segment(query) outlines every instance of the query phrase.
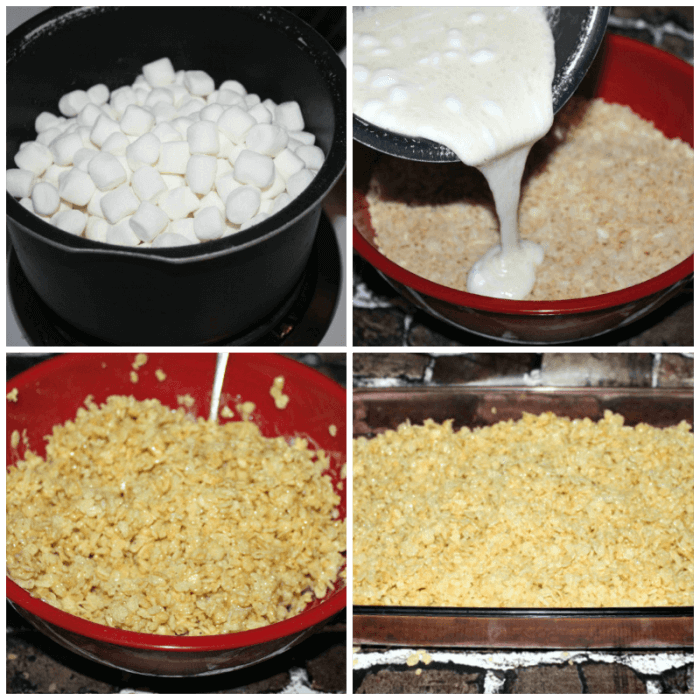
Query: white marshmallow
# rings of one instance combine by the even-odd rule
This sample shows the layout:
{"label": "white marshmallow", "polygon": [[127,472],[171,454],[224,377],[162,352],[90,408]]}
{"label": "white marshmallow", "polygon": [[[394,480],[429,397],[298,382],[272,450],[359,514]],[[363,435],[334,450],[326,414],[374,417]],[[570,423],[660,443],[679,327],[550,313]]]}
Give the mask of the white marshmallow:
{"label": "white marshmallow", "polygon": [[101,150],[104,154],[106,152],[114,155],[126,155],[126,150],[131,143],[130,137],[120,131],[112,134],[106,139],[102,146]]}
{"label": "white marshmallow", "polygon": [[89,162],[87,171],[97,188],[103,191],[111,190],[127,181],[127,174],[121,163],[113,154],[107,153],[99,153]]}
{"label": "white marshmallow", "polygon": [[59,109],[64,116],[71,117],[76,116],[90,101],[87,93],[82,90],[75,90],[61,97],[58,104]]}
{"label": "white marshmallow", "polygon": [[61,177],[58,190],[61,199],[74,205],[82,207],[87,205],[95,190],[95,185],[89,175],[79,169],[74,167]]}
{"label": "white marshmallow", "polygon": [[219,209],[215,206],[209,206],[198,211],[194,217],[194,229],[198,239],[203,241],[208,240],[214,240],[220,238],[224,232],[224,219]]}
{"label": "white marshmallow", "polygon": [[22,143],[14,161],[18,168],[7,171],[7,189],[30,211],[92,240],[148,247],[180,245],[227,236],[265,220],[306,189],[324,162],[323,150],[314,147],[315,137],[306,131],[298,102],[277,103],[247,92],[244,86],[233,80],[223,82],[217,91],[213,78],[203,71],[175,71],[166,57],[145,65],[132,84],[110,91],[105,84],[94,85],[88,91],[76,90],[63,96],[59,108],[65,116],[42,112],[36,119],[37,140]]}
{"label": "white marshmallow", "polygon": [[311,146],[303,145],[296,150],[295,155],[304,161],[306,168],[314,170],[320,170],[324,162],[325,158],[323,151],[318,147],[314,145]]}
{"label": "white marshmallow", "polygon": [[188,239],[181,235],[176,233],[166,232],[157,237],[154,241],[152,245],[153,248],[159,248],[176,247],[188,245],[192,244]]}
{"label": "white marshmallow", "polygon": [[32,202],[35,213],[42,216],[51,216],[57,211],[60,205],[60,197],[56,188],[52,185],[46,182],[36,183],[33,189],[31,195]]}
{"label": "white marshmallow", "polygon": [[111,93],[110,104],[112,108],[116,111],[120,119],[127,107],[132,104],[137,104],[137,98],[136,93],[131,86],[124,86],[117,89]]}
{"label": "white marshmallow", "polygon": [[35,120],[34,126],[37,133],[40,133],[48,129],[55,128],[61,124],[61,121],[59,117],[49,112],[44,111],[39,114]]}
{"label": "white marshmallow", "polygon": [[176,174],[185,174],[190,156],[189,145],[187,141],[174,141],[162,144],[160,156],[156,167],[161,173]]}
{"label": "white marshmallow", "polygon": [[105,219],[99,216],[88,216],[87,223],[85,230],[85,238],[95,241],[103,242],[107,242],[107,233],[111,226],[105,221]]}
{"label": "white marshmallow", "polygon": [[40,177],[54,161],[54,156],[49,148],[41,144],[34,142],[29,142],[25,147],[20,149],[13,159],[19,169],[30,170]]}
{"label": "white marshmallow", "polygon": [[119,222],[124,218],[133,214],[139,206],[140,201],[136,196],[130,186],[125,184],[104,194],[100,201],[100,205],[104,216],[107,221],[113,225]]}
{"label": "white marshmallow", "polygon": [[253,187],[240,187],[232,192],[226,200],[226,216],[227,220],[234,224],[242,224],[252,218],[258,211],[260,204],[260,191]]}
{"label": "white marshmallow", "polygon": [[204,195],[211,191],[214,185],[216,175],[217,161],[216,157],[211,155],[197,154],[190,156],[186,169],[186,182],[190,189],[196,194]]}
{"label": "white marshmallow", "polygon": [[184,77],[184,84],[191,94],[199,96],[205,96],[214,91],[215,87],[214,81],[206,72],[199,70],[195,70],[191,71],[186,71]]}
{"label": "white marshmallow", "polygon": [[238,81],[234,80],[226,80],[220,85],[219,92],[223,90],[227,90],[235,92],[242,96],[246,96],[247,92],[246,88]]}
{"label": "white marshmallow", "polygon": [[237,106],[233,106],[226,109],[217,122],[218,128],[227,138],[235,144],[242,143],[249,129],[257,123],[246,111]]}
{"label": "white marshmallow", "polygon": [[87,222],[87,215],[78,210],[67,210],[60,211],[50,218],[50,222],[55,226],[67,232],[80,236],[85,229]]}
{"label": "white marshmallow", "polygon": [[133,172],[131,180],[131,185],[136,196],[142,201],[152,201],[162,192],[167,191],[167,186],[158,170],[151,166],[142,166]]}
{"label": "white marshmallow", "polygon": [[290,177],[304,168],[304,161],[294,153],[288,149],[284,149],[281,153],[276,156],[274,160],[274,164],[277,171],[286,181]]}
{"label": "white marshmallow", "polygon": [[161,87],[172,84],[175,80],[175,73],[174,68],[169,58],[165,57],[149,63],[142,67],[143,74],[147,82],[154,88]]}
{"label": "white marshmallow", "polygon": [[284,128],[271,124],[255,124],[248,132],[245,138],[245,142],[246,148],[257,153],[273,157],[277,155],[286,147],[288,140],[288,136],[287,132]]}
{"label": "white marshmallow", "polygon": [[103,84],[96,84],[87,90],[87,94],[90,101],[97,106],[101,106],[107,103],[110,96],[110,92],[107,86]]}
{"label": "white marshmallow", "polygon": [[155,134],[151,133],[147,133],[142,135],[126,148],[126,156],[127,162],[132,171],[137,169],[144,165],[154,166],[158,163],[162,153],[163,145]]}
{"label": "white marshmallow", "polygon": [[276,105],[274,115],[274,123],[284,127],[288,131],[300,131],[304,129],[304,121],[300,106],[295,100]]}
{"label": "white marshmallow", "polygon": [[307,169],[303,169],[289,177],[287,181],[287,191],[292,198],[299,196],[308,186],[314,178],[314,173],[313,173]]}
{"label": "white marshmallow", "polygon": [[219,138],[216,124],[211,121],[199,121],[192,124],[187,130],[187,140],[191,154],[203,154],[216,156],[219,151]]}
{"label": "white marshmallow", "polygon": [[101,147],[110,135],[117,132],[121,132],[119,123],[105,114],[102,114],[96,121],[90,133],[90,139],[96,146]]}
{"label": "white marshmallow", "polygon": [[241,223],[240,230],[244,230],[260,223],[265,220],[269,216],[267,214],[260,212],[258,214],[242,224]]}
{"label": "white marshmallow", "polygon": [[134,104],[130,104],[126,108],[120,122],[121,129],[124,133],[132,135],[140,136],[150,131],[155,125],[155,118],[151,112],[144,108]]}
{"label": "white marshmallow", "polygon": [[10,195],[16,198],[30,197],[38,176],[30,170],[20,169],[8,169],[6,172],[6,188]]}
{"label": "white marshmallow", "polygon": [[164,231],[170,220],[166,213],[158,207],[147,201],[142,201],[135,213],[130,217],[129,222],[132,229],[140,240],[146,242],[150,242],[159,234]]}
{"label": "white marshmallow", "polygon": [[188,216],[188,218],[171,221],[166,229],[165,233],[176,233],[185,237],[192,243],[198,243],[200,242],[194,231],[194,218]]}
{"label": "white marshmallow", "polygon": [[140,243],[140,239],[136,235],[130,225],[129,218],[124,218],[115,225],[112,226],[108,229],[106,237],[106,242],[110,244],[135,247]]}
{"label": "white marshmallow", "polygon": [[234,177],[238,182],[248,185],[254,185],[260,188],[264,188],[269,186],[273,183],[275,175],[275,165],[273,159],[268,156],[262,155],[249,150],[244,150],[238,157],[234,164]]}
{"label": "white marshmallow", "polygon": [[172,220],[184,218],[197,209],[199,202],[198,198],[187,186],[179,187],[169,191],[166,196],[158,200],[158,204],[168,216]]}
{"label": "white marshmallow", "polygon": [[99,107],[91,102],[89,102],[80,112],[77,116],[78,123],[82,126],[92,127],[96,121],[103,113]]}
{"label": "white marshmallow", "polygon": [[278,212],[289,204],[292,200],[291,196],[287,192],[283,192],[276,197],[273,201],[273,206],[270,215],[272,215]]}

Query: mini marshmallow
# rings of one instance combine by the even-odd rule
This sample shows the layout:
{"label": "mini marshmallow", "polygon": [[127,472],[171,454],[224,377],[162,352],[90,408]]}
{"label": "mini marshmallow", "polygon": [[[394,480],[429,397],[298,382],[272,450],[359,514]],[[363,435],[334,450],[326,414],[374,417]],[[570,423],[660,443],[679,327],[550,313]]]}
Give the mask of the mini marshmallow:
{"label": "mini marshmallow", "polygon": [[224,219],[218,208],[214,206],[210,206],[198,211],[194,217],[194,229],[198,239],[204,241],[218,239],[224,234]]}
{"label": "mini marshmallow", "polygon": [[216,174],[217,160],[215,156],[199,154],[195,154],[190,157],[186,168],[186,182],[190,189],[196,194],[204,195],[211,191],[214,185]]}
{"label": "mini marshmallow", "polygon": [[215,123],[211,121],[199,121],[192,124],[187,130],[187,140],[191,154],[203,154],[215,156],[219,153],[219,141],[217,127]]}
{"label": "mini marshmallow", "polygon": [[76,90],[63,96],[59,108],[65,116],[44,112],[35,119],[36,140],[23,142],[15,158],[16,169],[7,172],[7,188],[28,210],[92,240],[147,247],[194,243],[237,233],[279,211],[307,187],[323,163],[323,151],[315,147],[315,137],[306,131],[298,102],[277,103],[248,92],[238,81],[228,80],[217,87],[205,71],[175,71],[167,58],[148,63],[132,84],[120,87],[111,92],[101,83],[86,91]]}
{"label": "mini marshmallow", "polygon": [[87,90],[87,95],[90,102],[97,106],[102,106],[108,102],[110,96],[110,92],[107,86],[103,84],[96,84]]}
{"label": "mini marshmallow", "polygon": [[86,206],[90,200],[95,190],[95,185],[88,174],[76,168],[73,168],[61,177],[58,190],[61,199],[74,205],[81,206]]}
{"label": "mini marshmallow", "polygon": [[260,223],[265,220],[269,216],[267,214],[260,212],[258,214],[242,224],[240,227],[240,230],[244,230]]}
{"label": "mini marshmallow", "polygon": [[92,127],[96,121],[103,113],[101,109],[96,105],[90,102],[83,108],[77,116],[77,122],[82,126]]}
{"label": "mini marshmallow", "polygon": [[205,96],[214,91],[215,87],[214,81],[206,72],[199,70],[195,70],[191,71],[185,71],[184,84],[191,94],[199,96]]}
{"label": "mini marshmallow", "polygon": [[51,224],[67,232],[80,236],[85,229],[87,222],[87,215],[78,210],[66,210],[60,211],[50,219]]}
{"label": "mini marshmallow", "polygon": [[133,88],[129,86],[124,86],[117,89],[111,93],[110,106],[116,111],[120,118],[124,113],[128,106],[137,103],[137,99],[136,94]]}
{"label": "mini marshmallow", "polygon": [[151,112],[137,105],[131,104],[126,107],[120,122],[121,129],[125,134],[140,136],[150,131],[155,125],[155,118]]}
{"label": "mini marshmallow", "polygon": [[242,224],[254,216],[258,211],[260,204],[260,193],[255,187],[240,187],[232,192],[228,197],[226,201],[226,218],[233,224]]}
{"label": "mini marshmallow", "polygon": [[165,103],[171,105],[174,103],[174,99],[172,91],[166,88],[159,87],[152,90],[148,95],[144,105],[147,107],[151,108],[160,103]]}
{"label": "mini marshmallow", "polygon": [[175,70],[169,58],[165,57],[149,63],[142,67],[143,74],[147,82],[154,88],[161,87],[172,84],[175,80]]}
{"label": "mini marshmallow", "polygon": [[233,80],[225,80],[220,86],[219,91],[226,90],[232,91],[244,96],[247,94],[247,90],[239,81]]}
{"label": "mini marshmallow", "polygon": [[248,132],[245,138],[245,142],[246,148],[257,153],[273,157],[277,155],[286,147],[288,140],[288,135],[286,130],[281,127],[271,124],[255,124]]}
{"label": "mini marshmallow", "polygon": [[15,155],[14,161],[18,168],[34,172],[37,177],[42,175],[54,162],[54,158],[53,154],[49,148],[41,144],[34,142],[30,142]]}
{"label": "mini marshmallow", "polygon": [[295,155],[304,161],[306,168],[316,170],[320,170],[324,162],[325,158],[323,151],[318,147],[314,145],[311,146],[303,145],[296,150]]}
{"label": "mini marshmallow", "polygon": [[164,231],[170,220],[167,214],[162,210],[148,201],[142,201],[135,213],[129,218],[129,223],[133,231],[141,241],[148,242],[152,241],[157,235]]}
{"label": "mini marshmallow", "polygon": [[289,137],[299,141],[305,145],[315,145],[315,136],[309,132],[303,131],[289,131]]}
{"label": "mini marshmallow", "polygon": [[314,173],[313,173],[307,169],[303,169],[289,177],[287,181],[287,191],[292,198],[299,196],[308,186],[314,178]]}
{"label": "mini marshmallow", "polygon": [[95,241],[103,242],[107,242],[107,233],[111,226],[102,217],[96,216],[88,216],[87,224],[85,230],[85,238]]}
{"label": "mini marshmallow", "polygon": [[104,194],[100,202],[101,209],[106,220],[113,225],[117,223],[126,217],[131,215],[138,209],[140,202],[129,185],[124,184],[119,187]]}
{"label": "mini marshmallow", "polygon": [[162,200],[159,200],[159,205],[168,216],[172,220],[184,218],[197,209],[199,201],[197,197],[187,186],[170,190]]}
{"label": "mini marshmallow", "polygon": [[131,183],[132,188],[137,197],[142,201],[152,201],[162,192],[167,191],[167,187],[160,173],[154,167],[148,166],[142,166],[133,172]]}
{"label": "mini marshmallow", "polygon": [[97,188],[103,191],[112,190],[127,181],[127,174],[121,163],[113,154],[107,153],[99,153],[89,162],[87,171]]}
{"label": "mini marshmallow", "polygon": [[110,135],[116,132],[121,132],[119,123],[105,114],[99,117],[93,126],[90,135],[90,139],[96,146],[101,147]]}
{"label": "mini marshmallow", "polygon": [[258,124],[271,124],[273,119],[272,113],[262,103],[252,107],[248,112],[249,115],[255,119]]}
{"label": "mini marshmallow", "polygon": [[260,188],[264,188],[269,186],[273,183],[275,175],[275,165],[273,159],[268,156],[262,155],[249,150],[244,150],[237,158],[234,165],[234,177],[238,182],[248,185],[254,185]]}
{"label": "mini marshmallow", "polygon": [[305,125],[300,106],[295,100],[276,105],[274,113],[274,123],[283,127],[288,131],[302,131]]}
{"label": "mini marshmallow", "polygon": [[61,121],[59,117],[49,112],[44,111],[39,114],[35,121],[34,126],[36,132],[40,133],[49,129],[58,127],[61,123]]}
{"label": "mini marshmallow", "polygon": [[304,168],[304,161],[287,148],[275,157],[274,164],[277,171],[286,181],[290,177]]}
{"label": "mini marshmallow", "polygon": [[126,155],[126,150],[131,143],[131,141],[127,135],[120,131],[112,134],[106,139],[102,146],[101,151],[109,153],[113,155]]}
{"label": "mini marshmallow", "polygon": [[106,238],[106,242],[110,244],[135,247],[140,243],[140,239],[136,235],[130,225],[129,219],[125,219],[110,227],[107,232]]}
{"label": "mini marshmallow", "polygon": [[257,123],[246,111],[236,106],[232,106],[225,111],[217,121],[218,128],[225,136],[235,144],[242,143],[249,129]]}
{"label": "mini marshmallow", "polygon": [[10,195],[16,198],[30,197],[38,176],[30,170],[20,169],[10,169],[6,171],[6,188]]}
{"label": "mini marshmallow", "polygon": [[195,233],[194,228],[194,218],[187,218],[174,221],[171,222],[166,230],[166,233],[175,233],[185,237],[191,243],[198,243],[200,242]]}
{"label": "mini marshmallow", "polygon": [[217,193],[213,190],[212,190],[199,200],[197,212],[205,208],[213,206],[217,208],[221,213],[224,218],[225,216],[225,203]]}
{"label": "mini marshmallow", "polygon": [[68,117],[75,117],[90,101],[88,94],[82,90],[75,90],[61,97],[58,104],[59,109],[64,116]]}
{"label": "mini marshmallow", "polygon": [[156,238],[152,245],[153,248],[159,248],[176,247],[188,245],[192,244],[188,239],[181,235],[176,233],[166,232]]}
{"label": "mini marshmallow", "polygon": [[58,190],[47,182],[38,182],[32,191],[32,203],[35,212],[41,216],[51,216],[56,213],[61,202],[61,199],[58,194]]}
{"label": "mini marshmallow", "polygon": [[142,135],[126,148],[126,154],[127,162],[132,171],[144,165],[155,166],[161,157],[163,146],[157,136],[152,133],[147,133]]}
{"label": "mini marshmallow", "polygon": [[161,145],[161,154],[156,167],[161,173],[176,174],[185,174],[190,156],[189,145],[187,141],[175,141],[165,143]]}
{"label": "mini marshmallow", "polygon": [[270,212],[270,216],[278,212],[289,204],[292,200],[291,196],[287,192],[283,192],[276,197],[273,202],[273,206]]}

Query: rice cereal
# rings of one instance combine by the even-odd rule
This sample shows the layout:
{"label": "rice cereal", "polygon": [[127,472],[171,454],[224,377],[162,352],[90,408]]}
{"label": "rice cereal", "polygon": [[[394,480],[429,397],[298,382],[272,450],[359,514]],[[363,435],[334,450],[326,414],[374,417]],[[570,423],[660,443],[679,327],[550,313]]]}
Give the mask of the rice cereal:
{"label": "rice cereal", "polygon": [[84,619],[131,631],[176,635],[207,635],[248,630],[284,620],[302,611],[311,600],[324,596],[333,587],[344,564],[345,524],[336,518],[340,497],[333,492],[326,453],[309,449],[304,439],[265,438],[251,420],[220,424],[187,416],[183,407],[173,411],[156,400],[138,401],[132,397],[110,396],[102,407],[88,401],[73,420],[56,427],[47,439],[46,460],[29,451],[7,474],[7,574],[35,597]]}
{"label": "rice cereal", "polygon": [[625,426],[622,416],[606,411],[603,420],[557,418],[553,413],[523,414],[522,419],[482,428],[453,430],[451,421],[414,426],[407,423],[370,440],[361,437],[354,441],[353,482],[354,507],[353,600],[360,605],[487,607],[617,607],[693,605],[694,575],[693,435],[687,422],[663,430],[644,424]]}

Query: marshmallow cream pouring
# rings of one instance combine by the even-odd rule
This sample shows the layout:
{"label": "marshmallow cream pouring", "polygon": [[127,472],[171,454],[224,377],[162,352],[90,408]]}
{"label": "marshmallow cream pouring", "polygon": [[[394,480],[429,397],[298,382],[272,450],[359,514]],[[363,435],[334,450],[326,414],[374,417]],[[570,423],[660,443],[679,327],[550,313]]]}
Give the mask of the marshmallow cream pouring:
{"label": "marshmallow cream pouring", "polygon": [[522,175],[527,157],[533,143],[545,135],[553,122],[552,87],[555,66],[554,41],[543,7],[389,7],[355,13],[354,20],[353,113],[377,126],[409,136],[427,138],[450,148],[465,164],[476,167],[484,174],[493,193],[500,225],[501,244],[493,247],[473,267],[468,275],[468,290],[473,293],[512,299],[524,299],[534,286],[537,265],[543,261],[544,251],[540,245],[519,238],[517,213]]}

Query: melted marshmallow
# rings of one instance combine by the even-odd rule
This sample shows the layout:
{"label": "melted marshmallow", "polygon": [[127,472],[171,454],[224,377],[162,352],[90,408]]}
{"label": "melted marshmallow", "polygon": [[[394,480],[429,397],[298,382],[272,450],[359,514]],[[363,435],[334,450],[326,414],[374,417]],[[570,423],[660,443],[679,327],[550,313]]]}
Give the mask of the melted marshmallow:
{"label": "melted marshmallow", "polygon": [[427,138],[451,148],[465,164],[479,167],[493,192],[501,230],[501,244],[491,249],[476,263],[468,277],[469,292],[522,300],[531,291],[535,280],[535,267],[542,261],[543,251],[537,244],[520,241],[516,216],[525,161],[533,143],[547,133],[553,121],[551,84],[554,72],[554,41],[542,7],[499,8],[483,7],[411,8],[395,7],[355,15],[353,91],[353,110],[358,116],[381,127],[410,136]]}

